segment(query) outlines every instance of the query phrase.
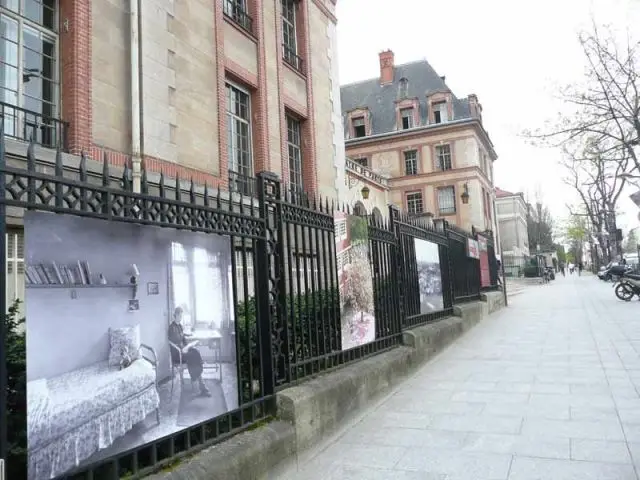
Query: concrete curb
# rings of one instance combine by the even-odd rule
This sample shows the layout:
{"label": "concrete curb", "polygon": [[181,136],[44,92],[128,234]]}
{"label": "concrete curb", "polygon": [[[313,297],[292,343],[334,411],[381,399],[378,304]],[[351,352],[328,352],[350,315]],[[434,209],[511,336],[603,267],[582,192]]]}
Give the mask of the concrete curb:
{"label": "concrete curb", "polygon": [[296,461],[297,457],[328,438],[362,409],[397,385],[471,328],[490,314],[504,307],[504,297],[501,291],[482,294],[482,301],[454,306],[454,316],[404,332],[402,346],[318,377],[277,393],[278,420],[257,429],[237,435],[226,441],[213,446],[175,466],[172,470],[149,476],[155,480],[260,480],[270,478],[269,472]]}

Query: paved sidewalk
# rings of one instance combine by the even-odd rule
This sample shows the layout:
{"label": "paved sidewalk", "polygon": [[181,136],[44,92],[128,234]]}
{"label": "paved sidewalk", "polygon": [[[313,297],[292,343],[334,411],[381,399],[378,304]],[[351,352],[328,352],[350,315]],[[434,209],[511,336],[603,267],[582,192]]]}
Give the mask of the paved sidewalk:
{"label": "paved sidewalk", "polygon": [[496,314],[473,329],[373,408],[316,457],[302,463],[298,472],[278,478],[290,480],[390,480],[394,479],[411,480],[639,480],[640,459],[640,301],[624,302],[617,300],[611,286],[592,277],[573,275],[530,290],[510,299],[510,307]]}

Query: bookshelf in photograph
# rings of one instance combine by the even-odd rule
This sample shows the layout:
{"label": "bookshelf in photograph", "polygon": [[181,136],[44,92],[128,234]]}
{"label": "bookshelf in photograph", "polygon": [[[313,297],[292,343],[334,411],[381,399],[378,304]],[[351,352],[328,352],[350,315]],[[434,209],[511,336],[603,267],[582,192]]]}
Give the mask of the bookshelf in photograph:
{"label": "bookshelf in photograph", "polygon": [[128,284],[118,284],[108,283],[102,274],[97,275],[93,274],[87,261],[78,260],[75,264],[59,264],[56,262],[51,262],[28,265],[25,271],[26,283],[27,288],[99,288],[132,287]]}

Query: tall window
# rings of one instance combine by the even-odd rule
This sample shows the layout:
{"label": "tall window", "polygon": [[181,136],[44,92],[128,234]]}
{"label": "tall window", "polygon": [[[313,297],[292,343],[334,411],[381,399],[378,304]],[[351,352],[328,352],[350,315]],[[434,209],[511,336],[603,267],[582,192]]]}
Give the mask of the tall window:
{"label": "tall window", "polygon": [[226,104],[227,116],[229,171],[231,188],[246,194],[253,174],[253,168],[251,142],[251,124],[250,97],[248,93],[230,84],[226,84],[226,92],[227,100]]}
{"label": "tall window", "polygon": [[366,132],[365,121],[364,117],[358,117],[352,119],[352,125],[354,133],[355,138],[365,137],[366,136]]}
{"label": "tall window", "polygon": [[456,212],[455,191],[453,185],[448,187],[442,187],[437,190],[438,206],[439,211],[440,215],[444,215],[453,214]]}
{"label": "tall window", "polygon": [[405,175],[417,175],[417,151],[413,150],[404,152],[405,168]]}
{"label": "tall window", "polygon": [[210,252],[206,249],[198,247],[190,247],[174,242],[171,247],[172,256],[171,269],[173,300],[173,308],[179,307],[183,308],[183,326],[188,329],[203,328],[219,328],[228,315],[228,305],[227,301],[228,289],[228,274],[227,269],[220,265],[217,254]]}
{"label": "tall window", "polygon": [[418,214],[423,212],[423,200],[421,192],[413,192],[406,195],[407,206],[407,210],[409,214]]}
{"label": "tall window", "polygon": [[436,146],[436,152],[437,166],[439,170],[448,170],[452,168],[451,152],[451,148],[449,144],[444,145],[440,145]]}
{"label": "tall window", "polygon": [[282,0],[282,12],[283,34],[283,55],[285,62],[286,62],[297,70],[302,70],[302,63],[301,59],[298,55],[297,44],[296,13],[296,0]]}
{"label": "tall window", "polygon": [[408,129],[413,128],[414,124],[413,119],[414,112],[413,108],[405,108],[400,110],[402,129]]}
{"label": "tall window", "polygon": [[[57,0],[0,0],[0,102],[5,103],[4,110],[5,133],[12,136],[31,138],[44,145],[55,145],[59,139],[55,139],[56,129],[52,121],[58,117],[59,89],[57,54]],[[21,108],[26,111],[15,109],[10,106]]]}
{"label": "tall window", "polygon": [[399,98],[406,98],[408,95],[408,79],[404,77],[400,79],[398,89],[398,94]]}
{"label": "tall window", "polygon": [[252,32],[252,18],[248,15],[246,1],[248,0],[224,0],[223,7],[224,14],[233,21],[247,31]]}
{"label": "tall window", "polygon": [[303,187],[302,164],[301,139],[301,126],[300,121],[288,115],[287,116],[287,140],[289,163],[289,170],[290,186],[293,191],[302,192]]}
{"label": "tall window", "polygon": [[432,105],[434,117],[434,123],[443,123],[448,121],[448,111],[446,102],[440,102],[434,103]]}
{"label": "tall window", "polygon": [[6,279],[6,297],[9,307],[13,301],[17,299],[24,301],[25,297],[24,276],[24,235],[22,231],[10,229],[6,235],[6,260],[7,264]]}

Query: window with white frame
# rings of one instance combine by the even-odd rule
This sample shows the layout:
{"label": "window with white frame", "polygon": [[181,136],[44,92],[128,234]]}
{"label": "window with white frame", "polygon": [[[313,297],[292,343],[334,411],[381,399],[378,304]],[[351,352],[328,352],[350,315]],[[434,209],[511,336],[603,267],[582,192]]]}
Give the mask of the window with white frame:
{"label": "window with white frame", "polygon": [[455,190],[453,186],[449,186],[437,189],[438,209],[440,215],[447,215],[456,213]]}
{"label": "window with white frame", "polygon": [[16,300],[24,301],[25,296],[24,263],[24,236],[23,231],[19,230],[9,229],[6,234],[6,296],[8,307]]}
{"label": "window with white frame", "polygon": [[336,242],[339,242],[347,239],[347,223],[346,219],[341,219],[336,221],[335,226],[335,236]]}
{"label": "window with white frame", "polygon": [[440,170],[448,170],[452,168],[451,152],[451,148],[449,144],[445,144],[436,146],[436,152],[437,168]]}
{"label": "window with white frame", "polygon": [[183,311],[183,326],[187,330],[203,327],[220,328],[228,315],[221,307],[228,304],[224,295],[228,295],[228,273],[221,263],[217,253],[212,252],[204,248],[187,246],[173,241],[171,248],[171,272],[173,299],[173,308],[181,307]]}
{"label": "window with white frame", "polygon": [[421,192],[414,192],[406,194],[407,210],[409,214],[418,214],[423,212],[423,198]]}
{"label": "window with white frame", "polygon": [[298,55],[297,44],[296,13],[296,0],[282,0],[282,17],[283,39],[283,58],[288,64],[299,70],[301,69],[301,60]]}
{"label": "window with white frame", "polygon": [[302,158],[301,141],[301,124],[299,120],[289,115],[286,116],[287,126],[287,142],[289,162],[289,180],[292,191],[303,192]]}
{"label": "window with white frame", "polygon": [[59,141],[53,120],[59,117],[59,87],[58,42],[57,25],[58,21],[57,0],[0,0],[0,102],[4,103],[4,123],[5,133],[11,136],[25,136],[45,145],[54,145]]}
{"label": "window with white frame", "polygon": [[227,82],[226,87],[226,102],[227,122],[229,169],[232,188],[242,188],[243,192],[250,183],[250,178],[253,174],[251,126],[250,96],[248,92]]}
{"label": "window with white frame", "polygon": [[444,123],[448,121],[448,110],[446,100],[441,102],[434,103],[432,104],[434,119],[434,123],[438,124],[439,123]]}
{"label": "window with white frame", "polygon": [[405,169],[405,175],[415,175],[418,173],[417,162],[417,150],[404,151]]}
{"label": "window with white frame", "polygon": [[414,108],[404,108],[400,110],[401,122],[402,129],[408,129],[413,128],[414,124]]}

